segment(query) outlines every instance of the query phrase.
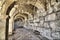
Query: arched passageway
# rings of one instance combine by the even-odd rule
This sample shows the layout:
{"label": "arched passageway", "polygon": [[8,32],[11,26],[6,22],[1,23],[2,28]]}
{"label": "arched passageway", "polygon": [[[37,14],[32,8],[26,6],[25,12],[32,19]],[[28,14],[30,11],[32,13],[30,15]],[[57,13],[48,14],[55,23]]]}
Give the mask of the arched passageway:
{"label": "arched passageway", "polygon": [[[7,40],[39,40],[43,39],[39,37],[43,37],[41,36],[39,31],[26,28],[24,26],[25,23],[24,20],[18,17],[14,20],[14,24],[13,35],[9,36],[9,39]],[[27,27],[28,27],[28,26],[27,25]]]}
{"label": "arched passageway", "polygon": [[23,28],[24,24],[24,21],[23,23],[22,19],[19,18],[15,20],[14,23],[14,29],[16,30],[18,28]]}
{"label": "arched passageway", "polygon": [[[24,1],[24,0],[21,0],[21,1],[20,0],[16,0],[16,2],[11,3],[11,5],[8,7],[8,9],[7,9],[7,14],[6,15],[8,15],[7,19],[6,19],[6,40],[52,40],[56,38],[58,39],[60,38],[60,36],[59,36],[59,31],[60,29],[58,29],[59,27],[56,26],[59,22],[58,22],[60,19],[59,19],[59,13],[58,13],[59,11],[56,11],[58,9],[56,8],[56,10],[54,10],[55,8],[54,4],[51,5],[51,0],[50,1],[47,1],[47,0],[44,1],[43,0],[26,0]],[[48,3],[46,4],[46,2]],[[49,8],[51,8],[50,10]],[[57,34],[56,36],[55,34]],[[55,13],[55,12],[57,12]],[[56,33],[56,32],[58,32]],[[9,35],[11,35],[9,36]],[[48,6],[47,5],[48,5]],[[52,6],[53,6],[53,7]],[[57,18],[57,19],[56,18]],[[59,26],[59,25],[58,25]],[[53,28],[54,27],[54,28]]]}

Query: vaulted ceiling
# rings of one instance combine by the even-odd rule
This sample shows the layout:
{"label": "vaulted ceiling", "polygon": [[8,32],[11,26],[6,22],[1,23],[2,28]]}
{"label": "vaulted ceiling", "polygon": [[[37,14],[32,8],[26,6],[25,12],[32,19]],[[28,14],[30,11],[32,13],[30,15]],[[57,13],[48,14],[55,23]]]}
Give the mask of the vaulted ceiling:
{"label": "vaulted ceiling", "polygon": [[[37,10],[42,8],[43,10],[44,8],[44,2],[46,1],[40,0],[6,0],[6,10],[5,10],[7,15],[9,15],[9,13],[16,16],[17,19],[17,14],[20,16],[25,17],[23,18],[28,19],[28,16],[30,16],[30,17],[35,15],[36,13],[37,15]],[[17,6],[16,11],[18,11],[18,13],[13,13],[13,14],[9,12],[14,8],[14,5],[18,5],[18,8]]]}

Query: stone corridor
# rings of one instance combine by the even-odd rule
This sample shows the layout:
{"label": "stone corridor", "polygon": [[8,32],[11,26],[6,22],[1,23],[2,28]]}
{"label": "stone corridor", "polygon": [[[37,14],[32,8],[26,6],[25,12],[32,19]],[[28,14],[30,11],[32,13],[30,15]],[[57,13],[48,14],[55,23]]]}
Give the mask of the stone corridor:
{"label": "stone corridor", "polygon": [[39,36],[38,38],[37,35],[36,36],[33,32],[33,30],[31,30],[23,28],[17,28],[14,34],[15,35],[10,36],[9,39],[10,40],[40,40]]}
{"label": "stone corridor", "polygon": [[60,0],[0,0],[0,40],[60,40]]}

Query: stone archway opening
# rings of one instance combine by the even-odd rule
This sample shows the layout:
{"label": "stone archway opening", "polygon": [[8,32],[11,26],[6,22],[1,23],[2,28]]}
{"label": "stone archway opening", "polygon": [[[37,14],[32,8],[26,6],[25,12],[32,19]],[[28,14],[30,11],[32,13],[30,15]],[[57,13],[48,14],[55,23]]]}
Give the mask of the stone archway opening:
{"label": "stone archway opening", "polygon": [[11,10],[14,6],[16,2],[14,1],[8,8],[6,14],[8,17],[6,19],[6,31],[5,36],[5,40],[8,40],[9,30],[9,20],[11,17],[10,18],[9,14]]}
{"label": "stone archway opening", "polygon": [[24,23],[21,18],[18,18],[14,20],[14,31],[18,28],[23,28],[24,24]]}
{"label": "stone archway opening", "polygon": [[[22,26],[22,23],[24,23],[23,21],[21,21],[21,18],[17,18],[16,20],[14,20],[14,15],[16,17],[16,15],[18,16],[17,14],[19,14],[19,16],[21,16],[24,17],[26,20],[24,20],[26,24],[27,23],[26,25],[28,25],[26,28],[28,28],[30,24],[29,23],[30,23],[30,20],[35,21],[28,17],[27,15],[24,13],[26,8],[26,12],[29,12],[29,14],[28,15],[30,15],[31,14],[32,15],[32,19],[34,14],[36,14],[36,12],[38,8],[35,6],[31,4],[29,4],[24,6],[24,5],[21,5],[25,7],[21,7],[22,8],[22,10],[20,8],[17,10],[16,7],[15,3],[11,4],[14,5],[13,7],[7,9],[9,9],[9,11],[6,12],[10,14],[7,14],[9,18],[8,18],[8,25],[7,26],[9,29],[8,29],[9,31],[8,31],[9,33],[8,34],[12,34],[14,29],[18,28],[17,28]],[[19,12],[19,9],[21,10],[22,12]],[[30,26],[32,29],[35,29]],[[18,11],[18,13],[15,12]],[[7,37],[9,36],[7,35]],[[19,6],[20,7],[20,6]],[[23,11],[22,10],[23,10]],[[22,12],[23,12],[23,13]],[[30,20],[29,20],[30,19]],[[29,25],[28,25],[29,24]],[[23,25],[24,26],[24,25]]]}
{"label": "stone archway opening", "polygon": [[[23,36],[29,32],[29,33],[32,32],[31,34],[34,32],[35,34],[39,36],[41,34],[42,35],[42,39],[45,40],[43,39],[45,37],[48,38],[49,40],[51,39],[51,40],[55,40],[56,39],[57,40],[57,39],[60,39],[60,25],[59,25],[60,24],[60,6],[59,5],[60,5],[60,2],[58,2],[59,0],[2,0],[0,1],[0,24],[2,24],[2,26],[0,25],[0,40],[2,39],[2,40],[8,40],[9,35],[13,33],[13,31],[15,29],[15,25],[18,25],[16,26],[16,30],[17,28],[21,28],[21,30],[20,29],[16,31],[17,34],[17,31],[20,31],[18,33],[20,33],[21,32],[22,35],[20,35],[24,37],[23,40],[27,40],[27,38],[29,38],[30,36],[29,37]],[[21,25],[22,26],[22,23],[24,23],[23,26],[26,26],[24,27],[25,29],[22,29]],[[18,36],[20,36],[19,34],[16,35],[16,36],[18,35]],[[16,19],[14,19],[14,15]],[[32,28],[33,32],[31,31]],[[15,40],[18,39],[17,37]],[[22,22],[21,20],[23,20]],[[24,32],[22,32],[22,31],[24,31]],[[22,33],[24,33],[23,35]],[[5,1],[3,2],[3,1]],[[16,4],[18,4],[16,5]],[[17,6],[18,5],[18,7]],[[18,15],[16,16],[16,15]],[[20,16],[18,17],[18,16]],[[23,18],[23,17],[25,17]],[[21,31],[21,30],[23,30]],[[34,30],[36,30],[34,31]],[[29,31],[27,32],[27,31]],[[16,1],[16,2],[15,2]],[[6,31],[6,32],[5,31]],[[25,31],[26,31],[26,32]],[[28,35],[27,36],[28,36]],[[15,37],[14,37],[15,38]],[[36,37],[35,37],[36,38]],[[26,38],[26,39],[25,39]]]}

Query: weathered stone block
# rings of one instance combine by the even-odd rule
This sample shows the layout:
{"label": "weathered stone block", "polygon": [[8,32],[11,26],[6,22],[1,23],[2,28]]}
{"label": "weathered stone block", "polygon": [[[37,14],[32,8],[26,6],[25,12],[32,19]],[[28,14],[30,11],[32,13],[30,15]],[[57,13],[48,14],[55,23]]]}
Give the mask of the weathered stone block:
{"label": "weathered stone block", "polygon": [[44,25],[43,26],[44,22],[42,19],[39,24],[40,27],[43,27]]}
{"label": "weathered stone block", "polygon": [[58,20],[54,23],[56,23],[57,27],[60,27],[60,20]]}
{"label": "weathered stone block", "polygon": [[51,37],[51,30],[50,29],[42,28],[37,28],[37,29],[43,37],[45,37],[49,39],[53,39]]}
{"label": "weathered stone block", "polygon": [[54,7],[55,11],[56,11],[60,10],[60,1],[59,3],[55,3]]}
{"label": "weathered stone block", "polygon": [[45,11],[42,9],[38,10],[37,9],[38,16],[45,16],[47,14],[46,11]]}
{"label": "weathered stone block", "polygon": [[55,28],[57,27],[55,22],[50,22],[50,26],[52,29],[53,30],[57,29]]}
{"label": "weathered stone block", "polygon": [[53,12],[53,7],[49,7],[47,11],[48,13],[49,14]]}
{"label": "weathered stone block", "polygon": [[54,22],[50,22],[50,27],[53,29],[51,30],[60,31],[60,20],[58,20]]}
{"label": "weathered stone block", "polygon": [[44,20],[44,17],[41,17],[40,15],[39,20]]}
{"label": "weathered stone block", "polygon": [[55,19],[60,19],[60,12],[57,13],[57,18]]}
{"label": "weathered stone block", "polygon": [[36,26],[38,26],[38,24],[36,23],[33,24]]}
{"label": "weathered stone block", "polygon": [[44,23],[44,27],[47,28],[49,28],[49,24],[48,23]]}
{"label": "weathered stone block", "polygon": [[56,39],[60,39],[60,33],[58,32],[53,32],[52,35],[53,38]]}
{"label": "weathered stone block", "polygon": [[57,19],[56,18],[56,17],[55,13],[48,15],[45,17],[45,21],[49,21]]}
{"label": "weathered stone block", "polygon": [[44,23],[44,17],[40,17],[39,19],[40,21],[39,26],[42,27]]}
{"label": "weathered stone block", "polygon": [[48,13],[45,12],[43,12],[39,14],[41,15],[39,16],[44,16]]}
{"label": "weathered stone block", "polygon": [[0,40],[4,40],[5,38],[5,21],[3,20],[1,21],[0,19]]}
{"label": "weathered stone block", "polygon": [[39,18],[34,18],[33,22],[36,23],[40,22],[39,21]]}

